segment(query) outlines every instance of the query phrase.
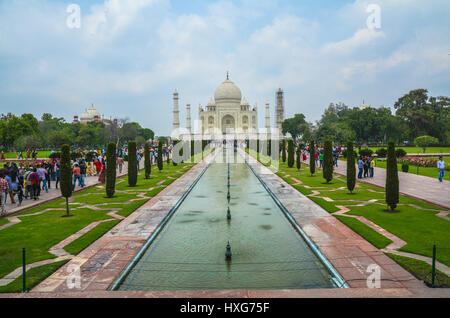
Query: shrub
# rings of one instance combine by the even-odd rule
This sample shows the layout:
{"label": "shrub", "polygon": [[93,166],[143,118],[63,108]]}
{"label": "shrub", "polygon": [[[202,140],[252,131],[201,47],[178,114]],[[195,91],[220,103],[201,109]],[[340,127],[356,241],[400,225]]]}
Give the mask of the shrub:
{"label": "shrub", "polygon": [[115,192],[116,174],[116,144],[112,142],[110,143],[109,143],[107,147],[106,174],[106,194],[108,198],[112,198],[113,197]]}
{"label": "shrub", "polygon": [[366,149],[362,149],[359,151],[359,155],[365,157],[363,156],[371,157],[373,155],[373,151],[371,149],[365,148]]}
{"label": "shrub", "polygon": [[400,148],[401,149],[397,149],[395,152],[396,157],[398,158],[402,158],[406,156],[407,152],[405,150]]}
{"label": "shrub", "polygon": [[194,157],[195,153],[195,141],[193,140],[191,140],[190,145],[191,153],[191,157]]}
{"label": "shrub", "polygon": [[381,148],[377,150],[376,153],[379,159],[380,158],[386,158],[387,154],[387,149],[383,148]]}
{"label": "shrub", "polygon": [[272,154],[271,155],[272,140],[268,140],[267,143],[267,148],[268,146],[267,152],[267,154],[270,158]]}
{"label": "shrub", "polygon": [[355,153],[353,149],[354,146],[352,141],[348,141],[347,145],[348,153],[350,154],[348,158],[347,159],[347,187],[351,194],[352,193],[355,187],[356,183],[356,178]]}
{"label": "shrub", "polygon": [[292,139],[289,139],[288,142],[288,167],[291,168],[293,167],[295,162],[294,155],[294,143]]}
{"label": "shrub", "polygon": [[128,146],[128,183],[130,187],[135,187],[137,183],[137,159],[136,146],[136,142],[134,141],[129,141]]}
{"label": "shrub", "polygon": [[386,173],[386,202],[391,209],[391,211],[395,210],[399,201],[399,187],[398,170],[396,153],[395,149],[394,142],[389,142],[387,158]]}
{"label": "shrub", "polygon": [[315,146],[314,141],[311,141],[310,144],[310,150],[309,148],[310,156],[310,171],[311,175],[314,175],[315,171]]}
{"label": "shrub", "polygon": [[297,147],[296,158],[296,166],[299,171],[301,168],[301,153],[300,146]]}
{"label": "shrub", "polygon": [[281,148],[282,154],[282,160],[284,164],[286,161],[286,142],[284,138],[282,141],[282,150]]}
{"label": "shrub", "polygon": [[324,144],[324,153],[323,172],[323,176],[326,181],[327,184],[332,180],[333,176],[333,167],[334,165],[333,160],[333,156],[332,141],[330,140],[326,140]]}
{"label": "shrub", "polygon": [[402,166],[402,171],[406,173],[409,171],[409,164],[407,163],[403,163]]}
{"label": "shrub", "polygon": [[72,195],[73,188],[72,179],[72,171],[70,155],[70,146],[66,144],[61,147],[60,168],[60,183],[61,195],[66,198],[66,212],[67,212],[66,216],[68,217],[70,216],[69,209],[69,204],[68,200]]}
{"label": "shrub", "polygon": [[163,170],[163,166],[162,149],[162,142],[159,142],[158,145],[158,149],[157,164],[159,171],[161,171]]}
{"label": "shrub", "polygon": [[144,146],[144,161],[145,175],[145,179],[150,179],[151,173],[151,160],[150,147],[147,141]]}
{"label": "shrub", "polygon": [[426,136],[421,136],[416,138],[414,141],[415,145],[422,148],[424,153],[426,152],[426,147],[430,146],[434,144],[436,144],[440,141],[436,138],[431,136],[425,135]]}

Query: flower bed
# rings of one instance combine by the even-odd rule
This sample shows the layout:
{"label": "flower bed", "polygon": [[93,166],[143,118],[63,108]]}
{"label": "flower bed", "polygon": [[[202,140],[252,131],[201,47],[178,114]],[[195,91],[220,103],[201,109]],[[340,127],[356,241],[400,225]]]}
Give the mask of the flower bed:
{"label": "flower bed", "polygon": [[404,158],[399,158],[398,162],[403,164],[404,163],[415,166],[426,167],[437,167],[437,160],[425,158],[416,158],[402,157]]}

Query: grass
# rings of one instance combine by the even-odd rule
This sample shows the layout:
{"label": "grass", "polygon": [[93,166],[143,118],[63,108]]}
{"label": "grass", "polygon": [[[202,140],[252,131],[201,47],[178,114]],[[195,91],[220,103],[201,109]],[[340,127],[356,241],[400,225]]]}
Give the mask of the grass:
{"label": "grass", "polygon": [[[26,247],[27,255],[27,264],[49,259],[53,259],[56,257],[48,251],[51,247],[96,221],[111,220],[100,224],[64,248],[70,253],[75,255],[90,245],[121,221],[106,214],[113,209],[117,210],[116,214],[127,217],[148,201],[150,197],[154,196],[164,189],[164,185],[170,184],[195,165],[191,163],[183,163],[176,166],[164,164],[164,169],[160,172],[153,168],[151,179],[146,180],[142,171],[138,174],[137,187],[128,187],[127,176],[117,179],[116,189],[127,192],[116,192],[114,198],[107,199],[103,188],[94,187],[78,193],[71,198],[70,208],[72,217],[64,219],[65,210],[61,211],[58,209],[65,209],[65,199],[59,199],[22,212],[16,215],[21,222],[0,231],[0,240],[7,243],[0,245],[0,279],[22,265],[22,247]],[[47,277],[58,268],[52,264],[29,270],[28,279],[31,283],[31,272],[36,278],[36,284]],[[0,288],[0,292],[21,291],[14,282],[7,286]],[[101,210],[94,210],[86,207],[81,204],[94,205]],[[8,220],[0,217],[0,225],[7,224]],[[139,198],[138,193],[143,194],[149,198]],[[126,202],[134,199],[136,200],[126,204]]]}
{"label": "grass", "polygon": [[[429,286],[431,286],[431,278],[432,266],[427,263],[423,261],[410,258],[402,256],[389,253],[386,253],[388,256],[408,271],[413,274],[416,278],[425,282]],[[450,288],[450,277],[436,269],[435,287],[441,287]]]}
{"label": "grass", "polygon": [[392,241],[374,230],[358,220],[358,219],[341,216],[336,216],[337,219],[346,225],[373,245],[381,250],[393,242]]}
{"label": "grass", "polygon": [[[61,261],[45,265],[28,270],[26,274],[26,287],[28,291],[38,284],[69,261],[68,259]],[[0,293],[18,293],[22,292],[23,284],[22,279],[22,275],[9,284],[5,286],[0,286]]]}
{"label": "grass", "polygon": [[[49,158],[51,151],[38,151],[37,158],[40,159]],[[6,152],[5,155],[5,159],[17,159],[17,155],[20,153],[18,151],[16,156],[16,153],[14,152]],[[26,159],[27,153],[25,150],[24,152],[22,152],[24,158]]]}
{"label": "grass", "polygon": [[110,221],[102,223],[97,226],[84,235],[82,236],[65,247],[64,248],[67,252],[73,255],[77,255],[87,247],[97,240],[115,226],[121,221],[115,219],[114,221]]}
{"label": "grass", "polygon": [[[433,205],[401,195],[400,202],[396,213],[385,212],[384,190],[367,184],[358,183],[353,195],[348,194],[348,190],[326,191],[346,186],[346,183],[335,179],[329,185],[324,183],[321,170],[316,169],[316,173],[311,177],[308,165],[303,164],[299,172],[296,168],[288,168],[286,163],[280,162],[279,170],[271,169],[288,183],[293,184],[291,176],[304,183],[292,186],[305,195],[311,194],[313,190],[320,191],[319,196],[328,197],[336,201],[330,202],[320,198],[308,197],[330,213],[337,211],[336,205],[344,205],[351,210],[347,214],[362,216],[407,242],[400,250],[420,255],[431,257],[433,244],[437,244],[438,250],[443,251],[437,255],[437,260],[450,267],[450,242],[449,238],[450,228],[450,222],[435,215],[442,209]],[[361,223],[357,223],[354,219],[343,216],[336,216],[344,223],[374,245],[380,248],[387,246],[390,240]],[[363,206],[358,206],[353,202],[347,200],[367,201],[375,198],[379,201]],[[419,209],[405,204],[412,204],[424,209]],[[254,156],[255,152],[250,149],[250,154]],[[305,184],[313,189],[304,188]],[[339,176],[340,179],[345,180],[344,176]],[[431,209],[435,211],[422,210]],[[367,190],[375,191],[375,193]]]}

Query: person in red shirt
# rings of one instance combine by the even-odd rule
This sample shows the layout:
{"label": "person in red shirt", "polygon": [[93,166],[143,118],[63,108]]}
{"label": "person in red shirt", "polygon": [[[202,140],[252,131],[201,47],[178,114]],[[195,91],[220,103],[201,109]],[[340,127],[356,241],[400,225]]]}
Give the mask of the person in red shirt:
{"label": "person in red shirt", "polygon": [[31,185],[31,199],[38,200],[39,196],[40,188],[39,184],[40,178],[36,168],[33,168],[33,172],[28,176],[27,184],[30,183]]}
{"label": "person in red shirt", "polygon": [[102,169],[102,165],[100,161],[96,160],[98,161],[94,161],[96,162],[94,163],[96,167],[97,175],[98,177],[100,174]]}
{"label": "person in red shirt", "polygon": [[6,203],[6,196],[9,190],[9,186],[8,182],[4,179],[5,176],[3,172],[0,172],[0,210],[1,216],[5,216],[6,215],[6,211],[5,207]]}
{"label": "person in red shirt", "polygon": [[76,186],[76,182],[78,179],[78,184],[81,188],[82,185],[81,172],[80,166],[79,168],[78,163],[76,163],[74,164],[73,173],[73,189],[74,191]]}

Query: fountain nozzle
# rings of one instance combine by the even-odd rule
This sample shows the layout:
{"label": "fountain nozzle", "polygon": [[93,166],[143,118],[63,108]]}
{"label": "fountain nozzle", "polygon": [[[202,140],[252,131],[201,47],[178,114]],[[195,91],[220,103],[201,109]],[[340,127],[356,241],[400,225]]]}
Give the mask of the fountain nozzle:
{"label": "fountain nozzle", "polygon": [[229,261],[232,259],[232,255],[231,248],[229,241],[228,240],[228,244],[227,244],[225,256],[226,256],[226,260]]}
{"label": "fountain nozzle", "polygon": [[230,193],[228,190],[227,196],[227,200],[230,201],[231,197]]}
{"label": "fountain nozzle", "polygon": [[227,219],[230,220],[231,220],[231,214],[230,209],[228,206],[227,215]]}

